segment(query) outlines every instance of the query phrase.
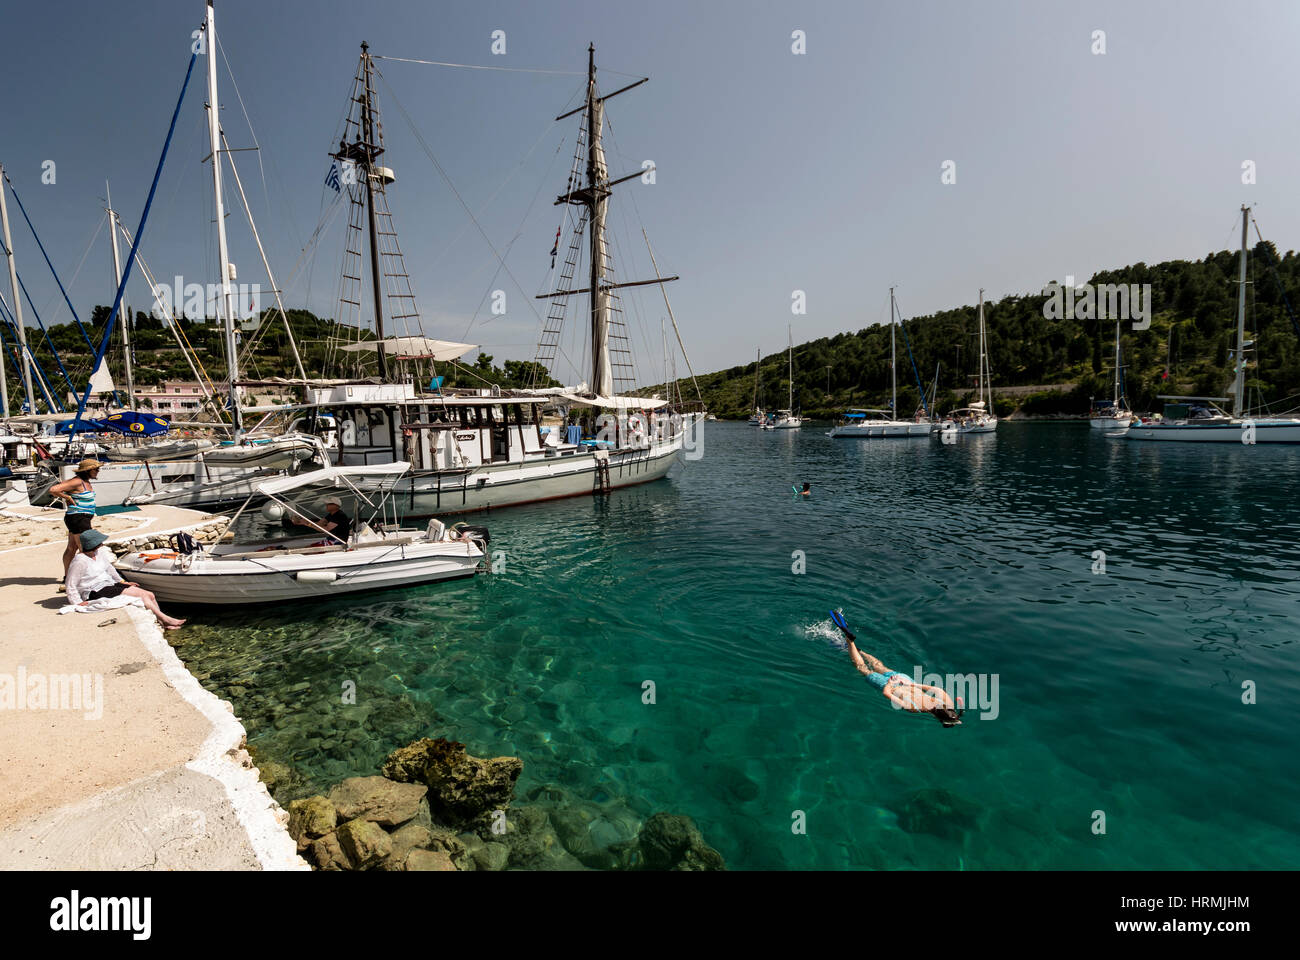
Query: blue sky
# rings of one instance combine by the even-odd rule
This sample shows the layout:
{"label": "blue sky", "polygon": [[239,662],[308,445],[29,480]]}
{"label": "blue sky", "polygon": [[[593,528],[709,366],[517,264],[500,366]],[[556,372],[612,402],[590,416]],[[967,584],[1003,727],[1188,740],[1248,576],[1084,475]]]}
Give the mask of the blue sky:
{"label": "blue sky", "polygon": [[[609,167],[617,175],[654,161],[657,183],[623,187],[611,211],[622,278],[651,275],[638,231],[647,228],[663,273],[682,275],[669,292],[697,371],[723,368],[784,347],[789,323],[798,342],[886,320],[890,284],[906,317],[973,302],[980,286],[990,300],[1139,260],[1192,259],[1237,244],[1237,207],[1252,202],[1265,235],[1284,251],[1300,245],[1300,199],[1292,181],[1300,134],[1290,114],[1300,95],[1294,52],[1300,6],[1278,2],[839,2],[450,2],[327,2],[218,0],[223,120],[231,145],[262,147],[236,156],[263,239],[291,305],[335,316],[343,230],[339,220],[287,282],[332,193],[322,185],[363,39],[376,55],[581,73],[588,41],[595,43],[604,91],[646,74],[652,82],[610,101]],[[551,244],[576,121],[551,122],[580,92],[578,75],[473,70],[379,61],[388,161],[399,178],[388,194],[429,335],[481,344],[497,358],[531,358],[539,321],[526,300],[548,287]],[[21,4],[8,0],[1,15],[6,97],[0,155],[81,314],[112,297],[106,235],[86,250],[101,215],[105,178],[127,225],[137,224],[204,5],[199,1]],[[216,274],[200,58],[141,250],[156,275],[212,282]],[[70,319],[20,216],[10,209],[19,268],[47,324]],[[256,251],[229,184],[231,256],[246,283],[263,279]],[[651,344],[642,379],[656,376],[662,300],[651,287],[641,293],[636,345]],[[522,287],[517,289],[409,127],[400,104]],[[506,316],[489,315],[484,298],[495,288],[507,293]],[[791,292],[807,293],[807,315],[791,315]],[[506,55],[490,53],[493,30],[506,31]],[[45,160],[57,163],[56,184],[40,183]],[[806,32],[806,54],[790,51],[795,29]],[[1241,183],[1245,160],[1256,163],[1256,184]],[[1094,30],[1105,30],[1105,55],[1092,53]],[[956,164],[956,183],[940,182],[947,160]],[[130,299],[143,306],[146,287],[137,279]]]}

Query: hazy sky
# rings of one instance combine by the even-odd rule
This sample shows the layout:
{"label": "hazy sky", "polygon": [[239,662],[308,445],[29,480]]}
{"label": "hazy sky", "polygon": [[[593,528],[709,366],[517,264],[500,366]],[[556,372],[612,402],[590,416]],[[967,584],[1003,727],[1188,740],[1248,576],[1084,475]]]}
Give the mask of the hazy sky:
{"label": "hazy sky", "polygon": [[[669,292],[697,372],[729,366],[782,348],[791,322],[796,343],[887,319],[891,283],[907,316],[1011,294],[1141,260],[1194,259],[1237,244],[1238,206],[1252,202],[1265,235],[1284,251],[1300,244],[1300,200],[1291,171],[1300,156],[1300,71],[1295,67],[1300,5],[1287,2],[785,2],[569,0],[506,2],[218,0],[223,123],[233,147],[261,146],[236,156],[269,255],[291,305],[335,317],[344,224],[337,217],[312,252],[301,253],[335,193],[323,185],[363,39],[377,55],[564,73],[486,71],[379,61],[387,163],[398,175],[388,194],[429,335],[481,344],[497,358],[531,358],[539,321],[528,301],[551,283],[549,256],[577,119],[552,122],[580,96],[588,42],[594,42],[604,92],[647,74],[652,82],[609,102],[611,175],[657,164],[656,184],[620,187],[610,212],[621,279],[652,275],[639,230],[647,228],[663,273],[682,275]],[[6,91],[0,155],[84,319],[93,304],[111,301],[110,255],[104,230],[91,248],[107,177],[126,224],[136,227],[204,7],[201,0],[32,3],[2,0],[0,41]],[[158,277],[212,282],[217,272],[200,57],[141,250]],[[10,203],[19,268],[47,324],[70,319],[21,217]],[[263,271],[229,183],[231,254],[243,282],[259,282]],[[642,379],[660,370],[661,298],[646,287],[633,340],[651,344]],[[507,274],[404,118],[399,103],[508,266]],[[506,290],[508,313],[492,317],[485,300],[493,289]],[[793,290],[807,292],[807,315],[791,315]],[[491,53],[493,30],[506,31],[506,55]],[[56,184],[40,182],[46,160],[56,163]],[[806,54],[791,52],[795,29],[806,35]],[[1255,163],[1257,184],[1241,183],[1246,160]],[[137,278],[130,299],[144,307],[145,285]],[[942,183],[944,161],[955,163],[956,183]]]}

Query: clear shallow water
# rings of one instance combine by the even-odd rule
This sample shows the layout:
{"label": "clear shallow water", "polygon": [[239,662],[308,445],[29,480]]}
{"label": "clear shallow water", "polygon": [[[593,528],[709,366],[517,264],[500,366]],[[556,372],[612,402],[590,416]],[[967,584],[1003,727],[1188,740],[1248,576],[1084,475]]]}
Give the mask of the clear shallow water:
{"label": "clear shallow water", "polygon": [[[625,823],[659,810],[691,814],[733,868],[1288,868],[1300,863],[1293,789],[1300,772],[1291,721],[1300,686],[1295,647],[1300,535],[1294,500],[1300,449],[1225,449],[1106,440],[1079,424],[1014,424],[946,446],[937,440],[830,441],[820,426],[775,433],[708,423],[705,460],[676,467],[670,480],[618,493],[495,512],[486,517],[506,571],[461,582],[288,607],[199,615],[209,623],[181,631],[179,652],[243,718],[259,758],[291,765],[297,779],[275,786],[281,803],[349,776],[375,774],[386,752],[423,734],[462,740],[473,754],[521,756],[520,797],[554,804],[595,803]],[[896,711],[854,671],[825,612],[841,606],[861,645],[896,670],[997,675],[999,716],[953,728]],[[928,810],[916,797],[945,789],[962,814]],[[791,483],[813,482],[812,500],[792,498]],[[1241,683],[1258,685],[1258,704],[1242,705]],[[791,833],[793,811],[805,811],[807,835]],[[1093,550],[1106,551],[1106,574],[1092,574]],[[806,574],[791,573],[794,550],[806,553]],[[641,702],[645,680],[655,681],[657,703]],[[1092,833],[1094,811],[1105,812],[1106,835]],[[356,683],[356,705],[340,702],[345,683]]]}

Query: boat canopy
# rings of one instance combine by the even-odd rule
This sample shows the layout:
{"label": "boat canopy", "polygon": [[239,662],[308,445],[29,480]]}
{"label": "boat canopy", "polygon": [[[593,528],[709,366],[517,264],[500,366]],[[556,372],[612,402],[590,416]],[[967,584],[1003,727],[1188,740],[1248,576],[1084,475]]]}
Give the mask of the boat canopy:
{"label": "boat canopy", "polygon": [[[431,359],[435,361],[449,361],[458,359],[471,350],[477,349],[477,345],[437,340],[423,337],[393,337],[384,339],[385,353],[391,357],[405,359]],[[339,349],[347,352],[376,351],[379,340],[368,340],[345,345]]]}
{"label": "boat canopy", "polygon": [[331,467],[290,476],[278,477],[259,484],[257,488],[258,493],[268,496],[278,495],[293,490],[313,486],[343,486],[352,478],[365,479],[398,478],[410,469],[410,464],[405,462],[398,463]]}
{"label": "boat canopy", "polygon": [[620,410],[645,410],[656,409],[667,405],[668,400],[657,398],[584,396],[576,394],[559,394],[565,399],[577,405]]}

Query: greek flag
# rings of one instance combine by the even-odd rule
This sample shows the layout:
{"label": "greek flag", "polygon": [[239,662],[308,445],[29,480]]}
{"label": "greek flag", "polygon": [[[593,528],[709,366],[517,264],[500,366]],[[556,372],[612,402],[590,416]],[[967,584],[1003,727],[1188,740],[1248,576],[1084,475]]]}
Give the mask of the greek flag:
{"label": "greek flag", "polygon": [[336,193],[341,192],[338,167],[337,162],[333,162],[324,182],[326,186],[332,187]]}

